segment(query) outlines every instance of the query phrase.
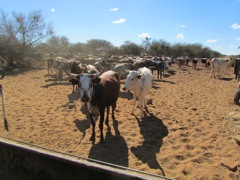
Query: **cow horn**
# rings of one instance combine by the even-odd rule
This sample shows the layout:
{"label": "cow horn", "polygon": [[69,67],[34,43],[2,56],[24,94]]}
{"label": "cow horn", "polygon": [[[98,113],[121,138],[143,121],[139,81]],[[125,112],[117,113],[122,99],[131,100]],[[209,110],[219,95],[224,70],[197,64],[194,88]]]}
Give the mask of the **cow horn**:
{"label": "cow horn", "polygon": [[80,74],[76,74],[68,72],[64,67],[63,69],[66,73],[72,77],[76,77],[80,76]]}

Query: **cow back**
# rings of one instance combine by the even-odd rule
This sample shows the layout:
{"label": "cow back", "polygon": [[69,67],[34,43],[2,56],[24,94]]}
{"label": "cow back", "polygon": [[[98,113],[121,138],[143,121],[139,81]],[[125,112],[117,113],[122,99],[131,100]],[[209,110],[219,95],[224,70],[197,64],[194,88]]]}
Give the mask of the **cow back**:
{"label": "cow back", "polygon": [[211,70],[212,69],[220,69],[224,68],[228,66],[228,61],[220,59],[214,58],[210,61]]}
{"label": "cow back", "polygon": [[143,89],[147,90],[146,91],[150,90],[153,84],[153,76],[150,69],[145,67],[141,68],[138,70],[141,74],[142,75],[141,79],[144,80],[141,85]]}
{"label": "cow back", "polygon": [[93,86],[93,91],[94,91],[91,104],[92,103],[93,105],[97,105],[101,106],[102,105],[107,106],[111,106],[115,104],[118,99],[120,90],[120,79],[118,73],[115,72],[110,70],[105,72],[100,76],[98,77],[101,79],[100,83]]}

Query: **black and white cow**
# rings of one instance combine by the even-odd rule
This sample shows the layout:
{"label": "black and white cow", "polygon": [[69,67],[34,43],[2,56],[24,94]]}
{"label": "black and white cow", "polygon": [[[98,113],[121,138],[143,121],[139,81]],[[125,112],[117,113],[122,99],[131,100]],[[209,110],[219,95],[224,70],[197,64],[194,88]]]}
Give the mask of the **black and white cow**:
{"label": "black and white cow", "polygon": [[100,142],[102,143],[104,142],[103,129],[103,125],[105,114],[105,107],[107,110],[105,125],[109,126],[109,117],[110,105],[112,108],[112,118],[115,119],[114,111],[116,107],[116,103],[118,99],[120,91],[120,79],[118,73],[110,70],[103,73],[91,74],[86,73],[78,74],[67,73],[72,76],[74,76],[78,79],[78,83],[80,95],[80,98],[82,102],[87,104],[88,111],[90,116],[90,118],[92,125],[92,134],[90,139],[91,141],[95,141],[95,123],[98,118],[99,114],[100,116],[100,120],[99,124],[100,132]]}

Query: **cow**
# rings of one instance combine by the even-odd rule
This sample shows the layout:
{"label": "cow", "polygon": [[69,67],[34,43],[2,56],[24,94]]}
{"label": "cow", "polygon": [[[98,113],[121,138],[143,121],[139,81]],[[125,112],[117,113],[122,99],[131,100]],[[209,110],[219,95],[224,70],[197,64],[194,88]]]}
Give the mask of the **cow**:
{"label": "cow", "polygon": [[112,119],[115,119],[114,111],[115,111],[117,101],[119,96],[120,90],[120,79],[118,73],[115,72],[111,70],[107,70],[109,71],[103,72],[103,71],[99,73],[93,74],[84,73],[80,74],[73,74],[66,71],[69,75],[76,77],[78,79],[78,83],[80,95],[80,98],[81,102],[86,103],[92,125],[92,134],[90,139],[91,141],[95,141],[95,125],[99,115],[100,115],[99,130],[100,128],[100,142],[103,143],[104,141],[103,130],[103,126],[105,114],[105,109],[107,109],[106,119],[105,123],[108,127],[109,125],[109,119],[110,105],[112,109]]}
{"label": "cow", "polygon": [[185,60],[183,57],[178,57],[176,60],[178,64],[179,68],[180,70],[181,68],[184,64]]}
{"label": "cow", "polygon": [[105,68],[101,66],[101,62],[98,61],[93,64],[94,66],[95,67],[96,67],[99,72],[103,70],[101,69]]}
{"label": "cow", "polygon": [[216,78],[217,73],[221,72],[222,71],[228,67],[228,61],[226,60],[215,58],[213,58],[210,62],[210,69],[211,75],[210,77],[214,76],[212,77]]}
{"label": "cow", "polygon": [[115,65],[113,69],[113,70],[119,74],[120,79],[122,79],[126,78],[126,77],[128,73],[127,71],[129,70],[133,70],[133,65],[130,63],[119,63]]}
{"label": "cow", "polygon": [[135,108],[137,107],[137,100],[141,110],[140,116],[141,114],[141,117],[144,117],[143,110],[143,105],[146,109],[147,107],[147,105],[145,100],[146,96],[146,95],[152,87],[153,83],[153,76],[151,71],[149,68],[143,67],[144,68],[139,68],[138,71],[132,70],[130,70],[126,80],[125,84],[123,88],[124,91],[132,91],[133,93],[133,97],[134,101],[133,108],[131,114],[132,115],[134,115]]}
{"label": "cow", "polygon": [[234,102],[236,105],[240,105],[240,84],[239,84],[237,89],[237,93],[236,91],[234,98]]}
{"label": "cow", "polygon": [[192,69],[196,69],[197,64],[198,62],[198,58],[193,58],[192,61]]}
{"label": "cow", "polygon": [[53,74],[53,66],[54,58],[49,58],[45,61],[47,61],[47,68],[48,74],[49,76],[52,72]]}
{"label": "cow", "polygon": [[93,74],[99,73],[99,71],[94,65],[88,64],[89,65],[85,65],[85,69],[86,73]]}
{"label": "cow", "polygon": [[170,68],[173,62],[171,57],[165,57],[164,59],[167,67],[168,67],[169,72],[170,70]]}
{"label": "cow", "polygon": [[140,68],[144,67],[148,67],[148,63],[141,59],[136,59],[133,63],[133,68],[134,70],[138,70]]}
{"label": "cow", "polygon": [[70,63],[71,61],[64,59],[60,57],[56,57],[53,62],[52,66],[56,74],[55,77],[55,81],[57,84],[57,81],[62,81],[63,71],[63,69],[70,69]]}
{"label": "cow", "polygon": [[238,82],[240,78],[240,60],[239,59],[235,59],[234,62],[234,70],[235,78]]}
{"label": "cow", "polygon": [[[70,63],[70,73],[79,74],[84,73],[82,72],[87,72],[86,67],[86,66],[82,64],[78,61],[73,61],[71,62]],[[78,79],[76,77],[72,77],[69,81],[72,85],[73,89],[72,87],[72,93],[76,91],[77,91]]]}
{"label": "cow", "polygon": [[202,66],[203,66],[207,67],[208,66],[207,63],[207,58],[201,58],[201,62]]}
{"label": "cow", "polygon": [[156,71],[157,69],[157,79],[160,79],[158,78],[162,79],[164,71],[167,70],[169,70],[169,62],[170,64],[169,60],[165,61],[164,59],[160,57],[161,58],[155,58],[147,61],[148,63],[149,70],[150,69],[152,70],[152,74],[155,74],[153,73],[155,69]]}
{"label": "cow", "polygon": [[100,64],[101,64],[101,68],[102,67],[106,70],[110,70],[112,66],[110,63],[109,63],[104,59],[103,59]]}

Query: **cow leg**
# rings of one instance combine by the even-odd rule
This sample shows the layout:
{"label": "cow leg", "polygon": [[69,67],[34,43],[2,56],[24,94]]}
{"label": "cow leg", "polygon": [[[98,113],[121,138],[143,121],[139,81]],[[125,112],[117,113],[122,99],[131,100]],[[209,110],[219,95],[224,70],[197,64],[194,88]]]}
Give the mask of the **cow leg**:
{"label": "cow leg", "polygon": [[149,109],[148,108],[145,97],[144,97],[143,101],[145,102],[143,104],[145,109]]}
{"label": "cow leg", "polygon": [[62,69],[60,69],[59,74],[60,81],[62,81],[63,75]]}
{"label": "cow leg", "polygon": [[107,108],[107,112],[106,117],[105,125],[109,126],[109,116],[110,106],[107,106],[109,107],[105,107]]}
{"label": "cow leg", "polygon": [[92,134],[90,138],[90,141],[95,141],[95,122],[92,117],[92,115],[90,112],[89,115],[91,120],[92,126]]}
{"label": "cow leg", "polygon": [[60,73],[58,69],[56,72],[55,82],[57,83],[57,82],[59,78],[59,75]]}
{"label": "cow leg", "polygon": [[52,74],[53,72],[52,68],[49,64],[47,68],[48,74],[49,76],[51,72]]}
{"label": "cow leg", "polygon": [[103,143],[104,142],[103,129],[104,115],[105,108],[104,107],[100,107],[99,112],[100,110],[100,120],[99,124],[100,134],[100,143]]}
{"label": "cow leg", "polygon": [[112,119],[115,120],[115,116],[114,112],[116,108],[116,104],[115,102],[112,106]]}
{"label": "cow leg", "polygon": [[74,87],[72,89],[72,93],[74,93],[75,85],[71,86]]}
{"label": "cow leg", "polygon": [[136,96],[134,92],[133,94],[134,101],[133,108],[131,114],[132,115],[134,115],[134,111],[137,106],[138,105],[136,101]]}
{"label": "cow leg", "polygon": [[144,117],[143,109],[144,103],[144,99],[146,98],[142,98],[141,100],[140,109],[141,110],[140,115],[142,117]]}

